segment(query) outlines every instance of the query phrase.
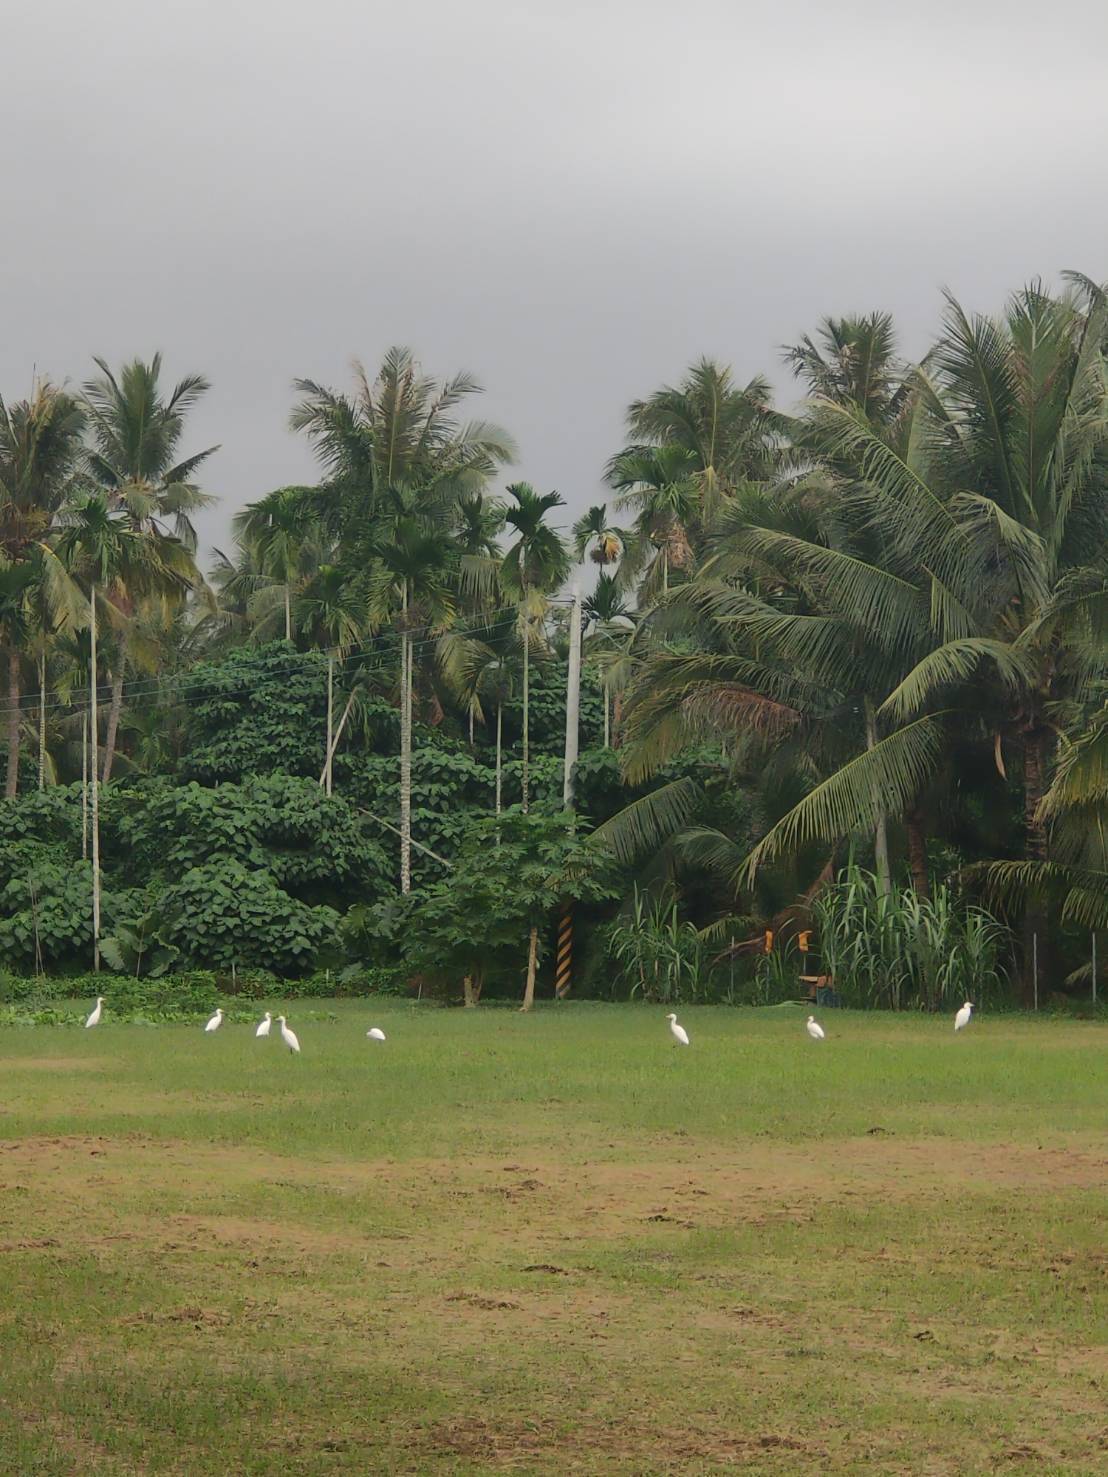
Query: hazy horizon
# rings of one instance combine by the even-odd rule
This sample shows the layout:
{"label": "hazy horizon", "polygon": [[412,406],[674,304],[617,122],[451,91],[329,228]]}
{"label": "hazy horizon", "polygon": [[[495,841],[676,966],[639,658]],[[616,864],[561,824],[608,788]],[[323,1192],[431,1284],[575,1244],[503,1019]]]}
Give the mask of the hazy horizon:
{"label": "hazy horizon", "polygon": [[905,356],[921,354],[940,323],[944,285],[973,310],[995,311],[1023,281],[1075,267],[1101,279],[1108,205],[1094,189],[1108,110],[1100,75],[1108,18],[1099,6],[1062,0],[1043,29],[1040,9],[1018,3],[965,9],[943,0],[921,19],[878,3],[785,3],[769,15],[719,0],[693,0],[679,11],[654,3],[426,5],[415,15],[381,14],[346,0],[226,4],[104,0],[94,11],[63,0],[51,9],[8,16],[7,136],[29,140],[7,158],[9,204],[0,393],[16,399],[38,373],[80,384],[98,354],[113,364],[162,350],[167,381],[200,370],[214,386],[188,427],[185,451],[221,442],[203,483],[221,502],[200,519],[202,561],[227,537],[231,512],[276,486],[316,477],[308,446],[286,429],[296,376],[347,388],[355,355],[372,369],[390,343],[410,344],[430,374],[470,369],[487,389],[473,410],[506,426],[521,446],[513,477],[562,492],[572,517],[603,495],[602,465],[621,443],[626,403],[679,376],[702,353],[731,364],[739,381],[765,372],[786,406],[798,398],[779,352],[827,315],[885,309],[895,315]]}

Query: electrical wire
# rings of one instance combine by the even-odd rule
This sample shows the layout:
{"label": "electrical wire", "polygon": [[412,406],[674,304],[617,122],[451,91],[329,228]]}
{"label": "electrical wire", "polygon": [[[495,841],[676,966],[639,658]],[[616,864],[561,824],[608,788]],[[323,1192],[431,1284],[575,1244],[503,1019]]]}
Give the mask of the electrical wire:
{"label": "electrical wire", "polygon": [[[134,699],[150,697],[171,700],[173,696],[186,697],[205,691],[226,692],[226,677],[216,679],[183,673],[176,677],[159,677],[125,684],[123,702],[130,708],[148,706]],[[21,713],[51,712],[60,709],[71,710],[91,706],[91,687],[73,687],[66,698],[59,695],[62,689],[55,687],[45,690],[54,700],[41,705],[37,693],[24,693],[13,704],[11,699],[0,698],[0,717],[10,716],[14,708]],[[299,653],[285,665],[268,668],[265,677],[274,677],[297,672],[305,658],[315,654],[332,658],[343,663],[362,657],[368,657],[389,649],[396,638],[393,633],[383,633],[364,646],[348,650],[337,647],[313,648],[308,652]],[[509,630],[517,624],[519,618],[514,613],[502,620],[448,633],[478,638]],[[112,683],[97,683],[97,704],[111,704]],[[413,653],[436,647],[442,639],[441,635],[412,642]],[[546,602],[549,607],[561,608],[572,605],[572,600],[557,599]]]}

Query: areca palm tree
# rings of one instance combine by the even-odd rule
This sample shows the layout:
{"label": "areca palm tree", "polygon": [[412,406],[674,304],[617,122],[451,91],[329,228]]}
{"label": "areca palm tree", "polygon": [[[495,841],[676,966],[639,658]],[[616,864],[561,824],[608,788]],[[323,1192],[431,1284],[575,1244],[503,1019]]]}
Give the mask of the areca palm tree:
{"label": "areca palm tree", "polygon": [[406,894],[411,888],[411,840],[412,758],[415,636],[424,631],[441,631],[449,625],[454,613],[456,548],[447,532],[437,528],[401,502],[394,516],[381,528],[368,582],[368,610],[371,627],[379,627],[390,620],[399,632],[401,652],[400,695],[401,706],[400,763],[401,892]]}
{"label": "areca palm tree", "polygon": [[556,491],[539,495],[529,483],[515,483],[505,489],[510,501],[505,510],[505,521],[516,536],[504,557],[500,576],[505,587],[518,600],[520,637],[522,648],[522,681],[523,715],[521,779],[523,811],[529,808],[529,666],[531,647],[543,647],[542,619],[545,609],[545,596],[562,584],[568,575],[570,564],[567,548],[560,536],[545,520],[554,508],[564,506],[564,501]]}
{"label": "areca palm tree", "polygon": [[602,572],[592,593],[584,600],[583,613],[585,619],[584,646],[586,657],[600,670],[604,709],[603,743],[605,748],[611,747],[612,737],[611,707],[613,695],[618,703],[626,687],[630,671],[629,643],[636,629],[636,623],[617,580]]}
{"label": "areca palm tree", "polygon": [[184,595],[194,581],[195,565],[190,552],[172,536],[151,538],[135,528],[130,514],[121,509],[112,509],[101,494],[76,501],[67,511],[58,542],[58,555],[87,591],[90,639],[91,836],[92,840],[94,969],[99,970],[100,948],[100,874],[98,740],[98,672],[97,655],[98,609],[101,602],[111,621],[121,621],[119,591],[125,590],[132,601],[153,600],[172,594]]}
{"label": "areca palm tree", "polygon": [[619,494],[618,507],[635,511],[635,519],[630,535],[625,537],[619,578],[625,587],[641,576],[640,597],[668,596],[671,572],[679,569],[688,577],[694,570],[704,492],[694,451],[679,444],[656,447],[632,447],[618,454],[608,466],[608,481]]}
{"label": "areca palm tree", "polygon": [[583,561],[586,557],[603,568],[619,562],[623,554],[626,537],[624,531],[611,524],[608,518],[606,505],[593,505],[573,526],[574,547],[578,561]]}
{"label": "areca palm tree", "polygon": [[[327,711],[324,768],[322,782],[328,795],[332,793],[333,757],[336,742],[334,724],[334,679],[336,654],[341,658],[355,643],[365,628],[366,620],[365,592],[339,565],[323,563],[297,597],[295,612],[297,628],[311,640],[312,644],[327,649]],[[355,699],[352,690],[338,730],[340,735]]]}
{"label": "areca palm tree", "polygon": [[284,487],[245,507],[232,519],[235,537],[246,558],[239,561],[243,568],[223,581],[224,587],[231,586],[231,594],[244,593],[253,603],[263,590],[279,589],[283,604],[285,641],[293,640],[292,595],[301,577],[306,551],[319,540],[312,505],[314,489],[299,487]]}

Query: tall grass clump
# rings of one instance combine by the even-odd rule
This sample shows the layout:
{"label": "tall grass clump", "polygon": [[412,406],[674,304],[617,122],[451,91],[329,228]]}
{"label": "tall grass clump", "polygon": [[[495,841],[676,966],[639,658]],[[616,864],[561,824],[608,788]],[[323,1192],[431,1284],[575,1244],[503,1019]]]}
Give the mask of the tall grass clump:
{"label": "tall grass clump", "polygon": [[608,938],[608,956],[617,966],[619,979],[613,983],[624,985],[631,997],[659,1003],[678,1003],[697,1000],[702,992],[704,962],[702,941],[695,926],[680,919],[677,901],[669,897],[651,898],[636,887],[628,910],[612,923]]}
{"label": "tall grass clump", "polygon": [[1010,955],[1009,931],[984,909],[959,902],[944,883],[937,885],[930,900],[919,897],[911,887],[882,892],[874,873],[852,866],[813,902],[813,914],[818,928],[823,971],[833,976],[834,988],[848,1006],[937,1011],[972,999],[975,1003],[998,1000],[1005,987],[1005,961]]}

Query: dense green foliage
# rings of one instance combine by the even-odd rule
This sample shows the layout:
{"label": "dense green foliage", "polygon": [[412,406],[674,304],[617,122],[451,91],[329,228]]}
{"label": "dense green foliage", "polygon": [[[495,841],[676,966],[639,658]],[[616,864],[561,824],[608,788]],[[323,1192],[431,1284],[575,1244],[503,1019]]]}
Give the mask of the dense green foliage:
{"label": "dense green foliage", "polygon": [[[6,798],[0,802],[0,965],[42,973],[86,969],[98,948],[107,967],[140,978],[199,968],[296,976],[366,962],[445,993],[517,990],[529,960],[549,963],[555,917],[574,907],[578,988],[657,999],[776,998],[796,989],[798,931],[814,930],[816,967],[854,1003],[942,1008],[959,996],[1085,988],[1088,930],[1108,924],[1104,693],[1108,670],[1108,301],[1096,283],[1074,276],[1062,294],[1031,285],[996,319],[968,315],[952,300],[928,359],[907,365],[885,314],[827,320],[785,355],[808,396],[795,415],[774,409],[766,379],[742,384],[709,360],[627,408],[628,439],[606,468],[616,504],[594,506],[562,537],[560,495],[506,479],[515,448],[505,430],[459,413],[480,388],[466,373],[438,382],[395,348],[347,394],[301,379],[291,422],[318,454],[320,482],[280,488],[235,515],[235,543],[206,581],[195,560],[191,515],[209,499],[197,483],[209,451],[187,454],[188,413],[208,387],[196,374],[165,390],[159,359],[98,370],[76,395],[42,382],[29,400],[0,406],[0,654],[5,672]],[[600,570],[586,604],[574,830],[559,819],[570,629],[563,586],[574,554]],[[768,925],[776,951],[759,962],[757,940]]]}

